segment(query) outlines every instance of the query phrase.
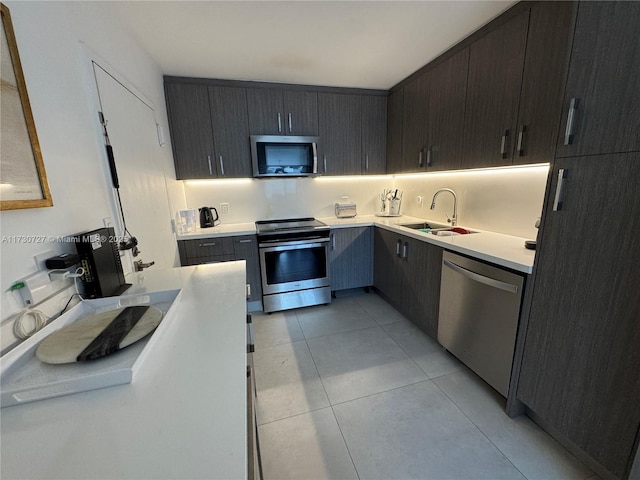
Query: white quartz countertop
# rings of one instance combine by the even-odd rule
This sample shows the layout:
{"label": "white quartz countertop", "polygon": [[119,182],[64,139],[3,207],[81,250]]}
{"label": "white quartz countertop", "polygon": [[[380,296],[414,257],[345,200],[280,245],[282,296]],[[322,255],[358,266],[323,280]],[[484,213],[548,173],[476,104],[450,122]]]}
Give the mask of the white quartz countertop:
{"label": "white quartz countertop", "polygon": [[110,479],[245,479],[247,466],[246,423],[246,335],[245,262],[226,262],[165,270],[148,270],[130,275],[126,280],[134,285],[125,294],[142,293],[180,288],[182,293],[175,306],[175,315],[137,372],[132,383],[4,408],[1,412],[1,478]]}
{"label": "white quartz countertop", "polygon": [[524,273],[532,273],[535,256],[535,251],[524,248],[525,238],[486,231],[475,228],[468,228],[479,233],[451,236],[438,236],[401,226],[401,224],[424,222],[428,220],[403,215],[399,217],[378,217],[370,214],[369,216],[359,216],[349,219],[340,219],[332,217],[318,219],[334,228],[345,228],[359,226],[373,225],[433,244],[454,252],[464,254]]}
{"label": "white quartz countertop", "polygon": [[[468,228],[479,233],[463,235],[442,237],[400,226],[402,224],[424,222],[429,220],[403,215],[396,217],[381,217],[373,215],[359,215],[352,218],[346,218],[326,217],[317,219],[334,228],[347,228],[361,226],[378,226],[420,240],[428,242],[454,252],[461,253],[527,274],[532,273],[535,255],[535,251],[524,248],[525,238],[486,231],[475,228]],[[215,227],[204,229],[199,229],[195,232],[178,236],[178,240],[198,239],[212,237],[256,234],[255,225],[251,223],[238,223],[236,224],[222,224]]]}
{"label": "white quartz countertop", "polygon": [[193,232],[176,235],[178,240],[187,240],[208,238],[215,237],[235,236],[238,235],[251,235],[256,233],[255,223],[234,223],[226,224],[222,223],[214,227],[204,228],[198,228]]}

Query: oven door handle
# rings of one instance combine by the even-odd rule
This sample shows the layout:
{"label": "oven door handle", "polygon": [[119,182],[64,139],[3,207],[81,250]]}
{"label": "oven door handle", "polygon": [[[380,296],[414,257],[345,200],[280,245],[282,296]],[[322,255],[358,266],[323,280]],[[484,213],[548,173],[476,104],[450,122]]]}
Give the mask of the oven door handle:
{"label": "oven door handle", "polygon": [[274,245],[270,244],[264,244],[260,245],[260,252],[273,252],[290,250],[307,249],[321,247],[325,247],[325,244],[329,242],[329,238],[316,241],[312,242],[304,241],[290,242],[290,243]]}
{"label": "oven door handle", "polygon": [[267,252],[276,252],[282,250],[290,250],[293,248],[302,248],[321,247],[323,243],[329,243],[329,238],[312,238],[314,239],[299,240],[276,242],[268,242],[259,244],[260,249]]}

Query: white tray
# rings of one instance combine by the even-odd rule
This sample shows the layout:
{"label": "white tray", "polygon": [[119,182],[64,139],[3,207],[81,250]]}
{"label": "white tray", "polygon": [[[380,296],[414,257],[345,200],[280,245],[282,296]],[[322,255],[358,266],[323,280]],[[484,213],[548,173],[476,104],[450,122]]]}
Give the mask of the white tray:
{"label": "white tray", "polygon": [[[15,405],[91,390],[122,384],[131,383],[137,370],[167,326],[172,320],[175,301],[180,297],[182,291],[177,289],[138,295],[128,295],[83,301],[2,357],[0,371],[0,407]],[[36,358],[35,352],[41,341],[53,332],[86,316],[121,307],[150,304],[163,312],[163,319],[153,333],[132,345],[111,355],[99,359],[71,364],[53,365],[43,363]]]}

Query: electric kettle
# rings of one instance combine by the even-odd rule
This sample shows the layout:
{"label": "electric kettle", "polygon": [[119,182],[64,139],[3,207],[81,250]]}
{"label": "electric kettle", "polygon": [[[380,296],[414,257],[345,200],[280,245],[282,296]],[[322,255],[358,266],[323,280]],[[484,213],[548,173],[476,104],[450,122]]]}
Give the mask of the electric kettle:
{"label": "electric kettle", "polygon": [[216,225],[220,222],[218,213],[215,207],[205,207],[207,206],[199,208],[200,216],[200,228],[207,228],[212,227]]}

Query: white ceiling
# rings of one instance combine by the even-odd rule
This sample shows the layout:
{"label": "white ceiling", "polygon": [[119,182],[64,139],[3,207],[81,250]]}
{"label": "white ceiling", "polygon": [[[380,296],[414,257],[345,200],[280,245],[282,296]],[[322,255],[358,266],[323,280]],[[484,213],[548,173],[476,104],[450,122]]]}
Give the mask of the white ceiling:
{"label": "white ceiling", "polygon": [[280,82],[351,87],[388,89],[511,6],[515,1],[389,1],[133,1],[111,2],[115,11],[167,75]]}

